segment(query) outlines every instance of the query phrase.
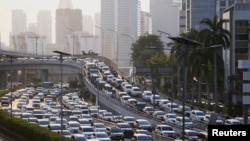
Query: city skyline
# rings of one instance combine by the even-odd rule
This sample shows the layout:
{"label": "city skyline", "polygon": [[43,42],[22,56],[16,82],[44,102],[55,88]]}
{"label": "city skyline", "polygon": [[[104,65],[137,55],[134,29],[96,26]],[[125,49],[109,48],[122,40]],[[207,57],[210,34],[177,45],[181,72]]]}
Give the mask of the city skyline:
{"label": "city skyline", "polygon": [[[33,23],[37,23],[37,15],[40,10],[47,10],[51,11],[52,19],[52,36],[53,44],[55,41],[55,27],[54,29],[55,23],[55,12],[58,7],[59,3],[60,0],[45,0],[41,1],[27,0],[21,0],[23,1],[17,0],[7,0],[9,1],[4,0],[0,0],[0,16],[4,20],[1,20],[0,27],[0,34],[1,42],[5,44],[5,45],[9,45],[9,34],[10,36],[12,30],[11,27],[11,11],[15,9],[19,9],[23,11],[26,15],[27,19],[27,24]],[[85,15],[91,15],[94,20],[94,14],[100,12],[100,0],[90,0],[92,1],[86,0],[72,0],[74,10],[75,9],[81,9],[84,16]],[[149,11],[149,0],[141,0],[141,7],[143,11]]]}

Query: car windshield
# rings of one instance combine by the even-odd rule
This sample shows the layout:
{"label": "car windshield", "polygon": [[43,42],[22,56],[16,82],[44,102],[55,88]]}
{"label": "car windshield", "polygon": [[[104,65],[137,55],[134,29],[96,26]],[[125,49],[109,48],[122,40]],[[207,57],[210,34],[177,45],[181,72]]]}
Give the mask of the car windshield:
{"label": "car windshield", "polygon": [[206,115],[202,112],[197,112],[197,114],[195,115],[200,116],[204,116]]}
{"label": "car windshield", "polygon": [[188,135],[191,136],[197,136],[197,132],[188,132]]}
{"label": "car windshield", "polygon": [[141,141],[149,141],[151,139],[147,136],[138,136],[138,140]]}
{"label": "car windshield", "polygon": [[121,124],[120,127],[123,128],[131,128],[129,124]]}
{"label": "car windshield", "polygon": [[126,121],[135,121],[135,118],[126,118]]}
{"label": "car windshield", "polygon": [[94,132],[94,129],[92,128],[83,128],[82,131],[85,132]]}
{"label": "car windshield", "polygon": [[167,117],[171,118],[176,118],[177,116],[173,114],[172,114]]}
{"label": "car windshield", "polygon": [[50,126],[51,128],[51,130],[60,130],[61,128],[59,125],[57,126]]}
{"label": "car windshield", "polygon": [[79,127],[79,124],[73,123],[72,124],[71,122],[70,127]]}
{"label": "car windshield", "polygon": [[97,133],[96,136],[96,138],[107,138],[108,137],[107,134],[103,133]]}
{"label": "car windshield", "polygon": [[170,131],[174,130],[170,127],[166,127],[168,126],[164,127],[166,126],[162,127],[162,130],[166,130],[169,131],[172,130]]}
{"label": "car windshield", "polygon": [[96,124],[95,127],[98,128],[105,128],[105,125],[101,124]]}
{"label": "car windshield", "polygon": [[114,133],[118,133],[122,132],[120,128],[111,128],[111,131]]}

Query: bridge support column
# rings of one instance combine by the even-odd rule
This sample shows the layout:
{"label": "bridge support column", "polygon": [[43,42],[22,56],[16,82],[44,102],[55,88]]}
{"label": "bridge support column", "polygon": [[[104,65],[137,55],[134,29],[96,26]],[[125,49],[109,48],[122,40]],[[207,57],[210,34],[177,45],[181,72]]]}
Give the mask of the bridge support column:
{"label": "bridge support column", "polygon": [[24,70],[21,70],[21,80],[23,84],[23,85],[27,84],[27,80],[26,76],[27,78],[26,70],[22,69]]}
{"label": "bridge support column", "polygon": [[0,71],[0,89],[5,89],[7,84],[7,71]]}
{"label": "bridge support column", "polygon": [[45,81],[49,81],[49,71],[46,69],[42,69],[44,70],[40,70],[42,71],[41,78],[43,82]]}

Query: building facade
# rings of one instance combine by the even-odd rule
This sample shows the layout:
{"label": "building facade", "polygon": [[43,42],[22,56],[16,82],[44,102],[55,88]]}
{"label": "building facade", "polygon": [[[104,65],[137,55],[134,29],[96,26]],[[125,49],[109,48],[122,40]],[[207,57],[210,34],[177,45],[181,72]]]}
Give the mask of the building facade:
{"label": "building facade", "polygon": [[[101,1],[101,8],[100,27],[98,27],[101,32],[99,33],[104,34],[99,36],[99,37],[103,36],[102,49],[102,55],[106,57],[107,57],[115,62],[118,61],[118,66],[121,67],[127,67],[131,66],[129,54],[131,53],[131,44],[136,41],[137,38],[140,33],[140,1],[136,0],[104,0],[106,1]],[[127,38],[126,36],[122,35],[127,35]]]}
{"label": "building facade", "polygon": [[[180,26],[179,19],[179,12],[181,7],[180,3],[174,3],[173,1],[169,0],[150,0],[150,12],[152,19],[152,32],[153,34],[157,35],[161,34],[157,31],[162,31],[169,34],[173,36],[175,36],[179,35],[179,24]],[[162,38],[162,41],[167,43],[171,41],[166,37],[170,35],[164,35],[166,36]]]}
{"label": "building facade", "polygon": [[52,42],[52,19],[51,12],[47,10],[40,10],[38,14],[37,15],[37,22],[38,30],[38,34],[42,36],[45,36],[47,40],[47,43],[51,44]]}
{"label": "building facade", "polygon": [[25,32],[27,29],[27,20],[26,15],[23,10],[15,9],[16,10],[12,10],[12,35],[16,35],[22,32]]}

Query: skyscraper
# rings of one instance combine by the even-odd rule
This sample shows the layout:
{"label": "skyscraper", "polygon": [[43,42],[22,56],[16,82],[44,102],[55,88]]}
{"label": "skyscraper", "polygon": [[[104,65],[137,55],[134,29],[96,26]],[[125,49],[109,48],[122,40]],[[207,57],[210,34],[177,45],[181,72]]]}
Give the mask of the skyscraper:
{"label": "skyscraper", "polygon": [[[137,37],[140,33],[140,27],[140,13],[140,5],[139,0],[105,0],[101,1],[101,27],[104,31],[103,54],[103,56],[107,57],[111,59],[115,62],[116,57],[118,56],[118,63],[119,67],[126,67],[131,66],[129,54],[131,53],[131,45],[135,40],[136,42]],[[121,36],[121,34],[125,34],[131,37],[134,40],[132,40],[125,36]],[[116,31],[117,35],[113,32],[109,31],[106,30],[108,29],[112,29],[110,30]],[[117,49],[116,47],[118,43],[118,52]]]}
{"label": "skyscraper", "polygon": [[[157,35],[161,34],[157,31],[159,30],[170,34],[173,36],[175,36],[179,34],[179,17],[180,6],[182,5],[172,2],[172,0],[150,0],[150,12],[152,19],[152,33]],[[167,38],[168,34],[167,37],[165,34],[165,38],[163,38],[161,39],[165,42],[167,42],[171,41]]]}
{"label": "skyscraper", "polygon": [[66,35],[68,34],[72,34],[77,31],[82,31],[82,10],[80,9],[72,9],[72,4],[70,0],[61,0],[59,6],[59,7],[56,11],[56,44],[64,44],[66,41]]}
{"label": "skyscraper", "polygon": [[52,42],[52,21],[51,12],[47,10],[43,10],[39,11],[39,12],[37,16],[37,21],[38,31],[38,35],[45,36],[47,41],[47,43],[51,44]]}
{"label": "skyscraper", "polygon": [[24,10],[14,9],[16,10],[12,10],[12,35],[16,35],[22,32],[25,32],[27,29],[27,21],[26,14],[22,11]]}

